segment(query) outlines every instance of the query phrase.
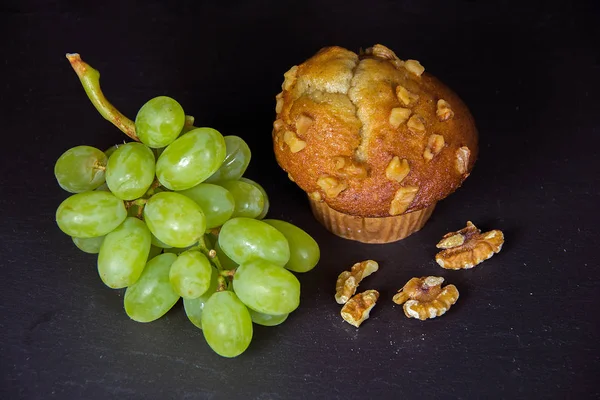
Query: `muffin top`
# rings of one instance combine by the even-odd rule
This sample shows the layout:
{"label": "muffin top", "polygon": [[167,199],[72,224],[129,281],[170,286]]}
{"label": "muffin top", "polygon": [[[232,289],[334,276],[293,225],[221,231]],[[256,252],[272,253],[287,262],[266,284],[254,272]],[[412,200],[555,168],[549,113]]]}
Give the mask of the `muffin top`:
{"label": "muffin top", "polygon": [[360,55],[340,47],[326,47],[300,65],[294,66],[284,74],[283,91],[276,96],[276,118],[273,131],[274,149],[277,161],[292,180],[316,201],[324,201],[332,208],[342,213],[364,217],[384,217],[398,215],[425,208],[446,197],[460,186],[473,167],[477,154],[477,131],[471,114],[459,97],[434,77],[426,73],[417,60],[400,60],[390,49],[377,44]]}

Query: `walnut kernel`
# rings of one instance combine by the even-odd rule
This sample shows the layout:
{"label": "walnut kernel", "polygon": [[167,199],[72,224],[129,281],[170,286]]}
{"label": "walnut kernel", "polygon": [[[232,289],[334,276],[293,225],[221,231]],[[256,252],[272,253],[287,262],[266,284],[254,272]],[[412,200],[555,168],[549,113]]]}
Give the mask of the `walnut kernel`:
{"label": "walnut kernel", "polygon": [[281,132],[279,132],[274,129],[273,128],[272,134],[275,144],[280,151],[283,151],[284,149],[284,145]]}
{"label": "walnut kernel", "polygon": [[394,156],[386,168],[385,172],[387,179],[395,181],[401,183],[404,179],[410,172],[410,168],[408,160],[404,159],[400,160],[398,156]]}
{"label": "walnut kernel", "polygon": [[443,288],[441,286],[445,279],[441,277],[427,276],[429,277],[413,278],[406,283],[402,289],[393,297],[393,301],[397,304],[403,304],[403,309],[406,316],[412,318],[423,320],[443,315],[457,300],[460,294],[454,285],[448,285]]}
{"label": "walnut kernel", "polygon": [[442,267],[446,269],[468,269],[473,267],[490,258],[501,250],[504,242],[504,236],[501,230],[492,230],[483,234],[471,221],[467,221],[466,227],[456,232],[451,232],[445,235],[436,247],[444,249],[436,255],[436,262]]}
{"label": "walnut kernel", "polygon": [[468,147],[464,146],[463,146],[456,151],[456,156],[455,165],[457,170],[460,174],[464,174],[467,172],[468,168],[470,155],[470,151]]}
{"label": "walnut kernel", "polygon": [[389,118],[389,123],[395,128],[397,128],[404,122],[408,119],[411,113],[410,109],[400,107],[396,107],[391,110]]}
{"label": "walnut kernel", "polygon": [[290,87],[295,83],[297,76],[297,72],[298,68],[297,66],[293,66],[285,73],[284,74],[284,81],[282,85],[282,89],[285,90],[289,90]]}
{"label": "walnut kernel", "polygon": [[283,139],[285,143],[289,146],[290,150],[292,153],[296,153],[302,150],[306,147],[306,142],[302,140],[300,140],[294,132],[290,131],[286,131],[284,134]]}
{"label": "walnut kernel", "polygon": [[315,201],[320,202],[322,201],[322,197],[320,193],[321,192],[316,191],[314,192],[309,193],[310,198]]}
{"label": "walnut kernel", "polygon": [[444,236],[444,237],[436,246],[437,248],[446,249],[459,246],[463,244],[465,240],[465,236],[463,234],[457,233],[452,234],[452,233]]}
{"label": "walnut kernel", "polygon": [[285,125],[282,119],[276,119],[273,124],[273,127],[275,131],[280,131]]}
{"label": "walnut kernel", "polygon": [[365,166],[359,163],[348,157],[337,156],[332,159],[334,164],[334,168],[338,171],[338,175],[345,178],[349,177],[358,179],[362,179],[366,178],[368,174]]}
{"label": "walnut kernel", "polygon": [[358,328],[365,320],[369,318],[370,312],[375,305],[379,297],[379,292],[375,290],[367,290],[354,296],[346,303],[345,303],[341,310],[341,315],[344,320],[350,324]]}
{"label": "walnut kernel", "polygon": [[375,44],[375,45],[371,47],[366,50],[366,53],[384,59],[392,60],[394,59],[398,59],[398,58],[394,52],[390,49],[380,44]]}
{"label": "walnut kernel", "polygon": [[337,156],[332,159],[334,163],[334,167],[336,170],[340,170],[343,169],[346,164],[346,158],[341,156]]}
{"label": "walnut kernel", "polygon": [[440,121],[446,121],[452,118],[453,118],[454,114],[453,110],[451,108],[449,103],[442,99],[439,99],[437,102],[436,116],[437,115]]}
{"label": "walnut kernel", "polygon": [[415,114],[410,117],[410,118],[407,123],[407,126],[411,132],[416,133],[424,133],[425,131],[425,127],[423,118]]}
{"label": "walnut kernel", "polygon": [[412,202],[416,195],[419,189],[419,186],[406,186],[398,189],[395,194],[390,206],[389,214],[393,216],[401,214],[405,212],[408,208]]}
{"label": "walnut kernel", "polygon": [[371,47],[366,50],[366,54],[371,55],[383,59],[391,61],[395,66],[396,68],[400,68],[404,65],[404,61],[398,58],[394,52],[390,49],[380,44],[377,44]]}
{"label": "walnut kernel", "polygon": [[338,196],[343,190],[347,189],[346,183],[338,181],[336,178],[329,176],[325,176],[317,179],[317,185],[324,191],[326,196],[330,198],[334,198]]}
{"label": "walnut kernel", "polygon": [[342,169],[342,176],[353,177],[358,179],[362,179],[366,178],[368,174],[366,168],[362,165],[353,162],[348,165]]}
{"label": "walnut kernel", "polygon": [[296,121],[296,131],[298,135],[304,136],[314,121],[312,118],[304,114],[301,114]]}
{"label": "walnut kernel", "polygon": [[419,61],[409,59],[404,63],[404,67],[410,72],[420,77],[425,70],[425,68],[421,65]]}
{"label": "walnut kernel", "polygon": [[361,262],[356,263],[352,266],[350,271],[343,271],[338,277],[336,284],[336,290],[335,299],[338,304],[345,304],[356,292],[356,290],[360,282],[365,278],[378,270],[379,266],[377,262],[372,260],[366,260]]}
{"label": "walnut kernel", "polygon": [[428,162],[432,160],[443,148],[445,144],[444,136],[436,134],[432,134],[429,138],[426,148],[423,154],[423,158]]}
{"label": "walnut kernel", "polygon": [[280,94],[276,95],[276,105],[275,110],[277,114],[281,113],[283,106],[284,101],[283,100],[283,93],[278,93]]}
{"label": "walnut kernel", "polygon": [[407,90],[404,86],[398,85],[396,88],[396,95],[400,102],[407,106],[411,104],[413,102],[418,100],[419,99],[419,95],[413,93]]}

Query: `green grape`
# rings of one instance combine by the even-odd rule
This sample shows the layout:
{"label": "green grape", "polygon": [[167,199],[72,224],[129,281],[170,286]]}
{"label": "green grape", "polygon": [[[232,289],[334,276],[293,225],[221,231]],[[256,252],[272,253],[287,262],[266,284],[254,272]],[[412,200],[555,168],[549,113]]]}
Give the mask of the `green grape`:
{"label": "green grape", "polygon": [[154,179],[155,173],[155,160],[153,152],[143,144],[135,142],[131,142],[123,145],[116,149],[109,159],[106,169],[106,182],[109,188],[114,195],[124,200],[134,200],[144,195],[151,185]]}
{"label": "green grape", "polygon": [[278,315],[290,313],[296,309],[299,305],[300,299],[300,283],[296,277],[288,270],[279,266],[261,259],[240,265],[237,269],[233,279],[233,289],[242,302],[250,308],[261,313],[273,315]]}
{"label": "green grape", "polygon": [[144,219],[150,230],[158,239],[169,246],[182,248],[193,245],[202,237],[206,229],[206,221],[205,216],[200,206],[192,200],[185,196],[177,193],[169,192],[162,192],[154,195],[149,199],[144,208]]}
{"label": "green grape", "polygon": [[148,257],[147,259],[148,261],[152,259],[162,253],[163,249],[159,247],[152,245],[151,245]]}
{"label": "green grape", "polygon": [[222,268],[226,270],[229,270],[237,268],[239,264],[230,259],[221,248],[217,240],[215,244],[214,249],[215,250],[220,263]]}
{"label": "green grape", "polygon": [[233,218],[225,223],[220,230],[218,241],[221,249],[235,262],[239,264],[243,264],[256,259],[261,259],[266,260],[278,265],[283,266],[289,261],[290,255],[290,251],[288,243],[283,234],[273,227],[261,221],[248,218]]}
{"label": "green grape", "polygon": [[107,185],[106,182],[105,182],[100,185],[100,186],[93,190],[97,191],[101,191],[110,192],[110,190]]}
{"label": "green grape", "polygon": [[259,325],[268,326],[275,326],[280,324],[284,322],[287,318],[289,314],[276,315],[272,315],[261,313],[249,308],[250,315],[253,322]]}
{"label": "green grape", "polygon": [[98,272],[103,282],[109,287],[115,289],[127,287],[135,283],[142,273],[148,259],[151,243],[151,235],[145,223],[136,218],[128,217],[120,226],[106,236],[99,253],[98,258]]}
{"label": "green grape", "polygon": [[96,189],[99,186],[105,181],[105,174],[104,170],[107,162],[107,157],[102,151],[96,148],[88,146],[78,146],[68,150],[61,155],[55,164],[54,173],[59,185],[65,190],[72,193],[79,193]]}
{"label": "green grape", "polygon": [[217,184],[228,190],[235,200],[235,206],[232,217],[238,217],[257,218],[262,212],[265,205],[265,198],[260,190],[254,185],[247,182],[239,181],[224,181]]}
{"label": "green grape", "polygon": [[289,270],[300,273],[309,271],[316,266],[320,258],[320,250],[316,241],[306,232],[290,223],[284,221],[272,219],[268,219],[263,221],[272,226],[281,232],[286,238],[289,244],[290,250],[290,259],[285,266]]}
{"label": "green grape", "polygon": [[205,304],[201,318],[201,323],[204,336],[210,347],[218,354],[224,357],[236,357],[245,351],[251,342],[253,330],[251,317],[249,312],[245,305],[239,300],[235,293],[228,291],[221,291],[213,294]]}
{"label": "green grape", "polygon": [[107,158],[111,158],[110,157],[117,149],[120,145],[119,144],[115,144],[106,150],[104,152]]}
{"label": "green grape", "polygon": [[251,156],[251,152],[250,149],[244,140],[237,136],[229,135],[224,137],[226,148],[226,156],[220,168],[205,181],[210,182],[214,182],[232,180],[238,180],[245,172],[249,164]]}
{"label": "green grape", "polygon": [[195,201],[205,213],[207,229],[214,228],[220,226],[224,223],[232,216],[235,205],[235,200],[228,190],[218,185],[201,183],[191,188],[179,192]]}
{"label": "green grape", "polygon": [[213,293],[215,293],[218,285],[218,272],[213,266],[212,269],[211,278],[209,287],[207,291],[199,297],[192,299],[183,298],[183,301],[185,312],[189,320],[198,328],[202,329],[202,325],[201,320],[202,312],[206,303]]}
{"label": "green grape", "polygon": [[161,254],[148,261],[140,277],[137,282],[127,288],[124,297],[124,307],[127,314],[131,319],[140,322],[151,322],[161,317],[173,307],[179,299],[179,295],[173,290],[169,280],[169,271],[172,264],[178,257],[173,254]]}
{"label": "green grape", "polygon": [[70,236],[81,238],[88,238],[106,235],[117,227],[125,220],[127,213],[123,201],[108,192],[100,191],[93,191],[76,194],[71,196],[62,202],[59,206],[56,213],[56,220],[59,227],[63,232]]}
{"label": "green grape", "polygon": [[160,248],[167,249],[172,248],[172,246],[170,246],[164,243],[157,238],[152,233],[151,237],[151,241],[152,245],[153,245]]}
{"label": "green grape", "polygon": [[183,298],[196,298],[205,293],[208,289],[211,281],[212,267],[207,257],[199,251],[193,250],[189,250],[179,255],[176,261],[172,264],[169,275],[170,282],[176,292]]}
{"label": "green grape", "polygon": [[104,240],[105,236],[98,236],[100,237],[85,238],[81,238],[73,237],[72,239],[77,248],[78,248],[84,252],[90,254],[95,254],[99,253],[101,244]]}
{"label": "green grape", "polygon": [[251,184],[261,191],[262,195],[263,195],[264,201],[263,208],[261,212],[256,218],[257,219],[263,219],[267,214],[269,210],[270,206],[270,204],[268,196],[266,192],[262,186],[256,182],[250,179],[242,177],[242,178],[238,179],[242,182],[245,182]]}
{"label": "green grape", "polygon": [[155,148],[159,148],[167,146],[175,140],[183,128],[185,121],[185,116],[184,111],[180,104],[175,100],[169,97],[164,96],[160,96],[152,99],[145,103],[138,112],[135,121],[136,132],[141,142],[150,147]]}
{"label": "green grape", "polygon": [[217,170],[225,158],[225,143],[221,134],[216,130],[209,128],[197,128],[186,133],[169,145],[160,156],[156,165],[156,174],[162,185],[171,190],[183,190],[191,188],[202,182]]}

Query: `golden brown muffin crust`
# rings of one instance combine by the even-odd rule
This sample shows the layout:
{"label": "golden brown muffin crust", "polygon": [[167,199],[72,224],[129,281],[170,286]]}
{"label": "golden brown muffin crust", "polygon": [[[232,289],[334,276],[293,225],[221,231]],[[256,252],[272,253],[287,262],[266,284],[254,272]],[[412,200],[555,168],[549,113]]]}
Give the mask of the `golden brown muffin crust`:
{"label": "golden brown muffin crust", "polygon": [[444,198],[458,188],[470,173],[477,156],[477,132],[470,112],[456,94],[432,76],[422,72],[422,67],[415,60],[401,61],[391,50],[376,44],[360,56],[340,47],[324,48],[304,63],[293,67],[284,75],[283,91],[277,97],[277,119],[274,124],[273,134],[275,155],[279,164],[300,187],[315,199],[322,199],[332,208],[342,213],[366,217],[382,217],[401,214],[424,208]]}

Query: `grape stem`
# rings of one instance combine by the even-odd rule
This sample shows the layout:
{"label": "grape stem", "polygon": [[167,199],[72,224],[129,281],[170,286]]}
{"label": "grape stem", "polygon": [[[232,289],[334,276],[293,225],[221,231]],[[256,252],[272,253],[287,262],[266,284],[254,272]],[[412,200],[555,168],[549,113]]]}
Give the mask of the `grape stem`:
{"label": "grape stem", "polygon": [[233,278],[236,272],[236,268],[228,270],[223,270],[219,271],[220,276],[228,278]]}
{"label": "grape stem", "polygon": [[216,227],[218,228],[213,228],[209,230],[209,233],[213,235],[218,237],[218,236],[220,232],[221,227]]}
{"label": "grape stem", "polygon": [[79,54],[75,53],[70,53],[65,55],[72,67],[78,76],[85,91],[89,99],[101,115],[107,120],[113,124],[133,140],[139,141],[135,128],[134,122],[125,116],[112,105],[106,98],[100,88],[100,73],[82,60]]}
{"label": "grape stem", "polygon": [[218,285],[216,291],[216,292],[225,291],[226,291],[228,286],[226,278],[222,276],[218,276]]}
{"label": "grape stem", "polygon": [[139,198],[139,199],[128,201],[125,202],[125,206],[127,209],[135,205],[138,206],[143,207],[147,202],[147,200],[142,198]]}
{"label": "grape stem", "polygon": [[154,195],[154,189],[161,187],[160,180],[159,182],[158,178],[155,178],[153,182],[145,194],[146,196],[150,196]]}
{"label": "grape stem", "polygon": [[[136,132],[135,123],[124,115],[105,98],[100,86],[100,73],[82,60],[78,53],[67,53],[66,57],[79,78],[88,97],[100,114],[107,120],[113,124],[129,137],[134,140],[139,142],[140,140]],[[195,117],[186,115],[185,118],[185,126],[193,126]]]}
{"label": "grape stem", "polygon": [[223,269],[221,264],[214,249],[209,249],[207,245],[206,238],[207,237],[203,236],[199,240],[196,246],[189,250],[197,250],[203,253],[214,265],[218,271],[222,271]]}
{"label": "grape stem", "polygon": [[135,200],[129,201],[125,201],[125,205],[126,209],[128,209],[135,205],[139,207],[136,216],[138,219],[142,219],[142,215],[143,213],[144,207],[148,200],[146,199],[140,198]]}

